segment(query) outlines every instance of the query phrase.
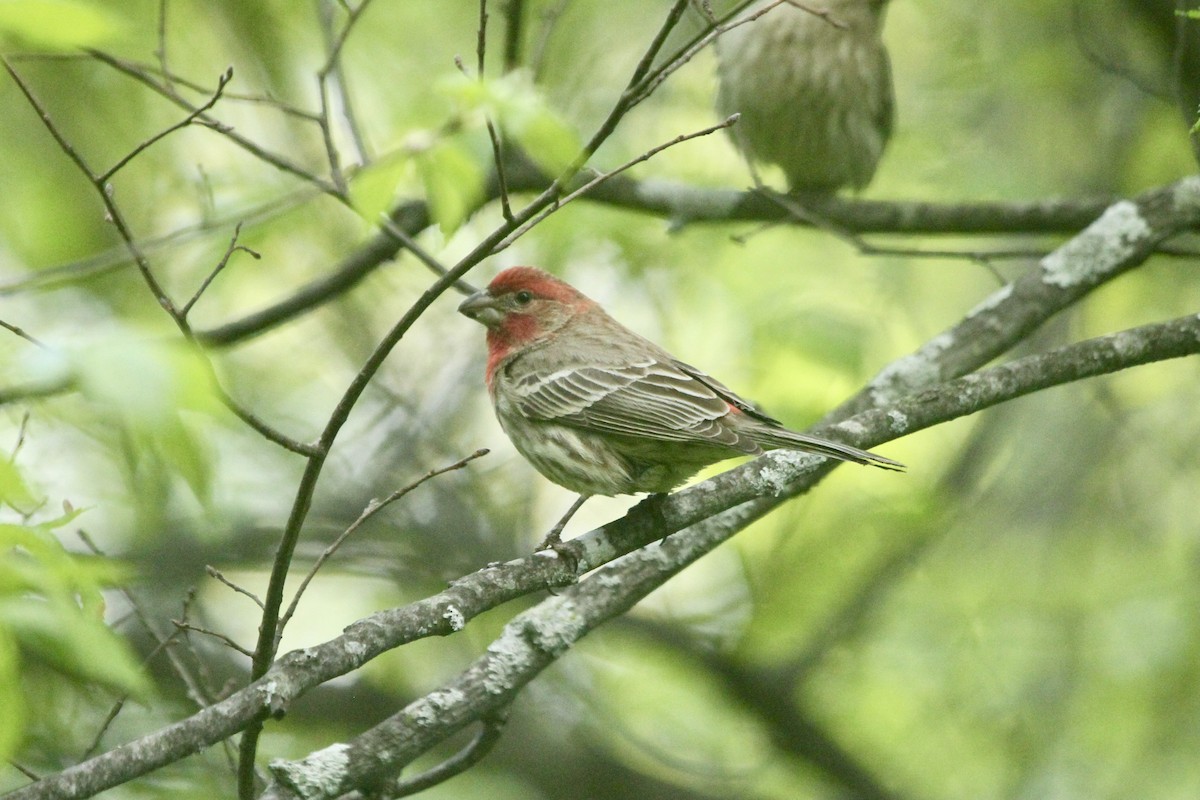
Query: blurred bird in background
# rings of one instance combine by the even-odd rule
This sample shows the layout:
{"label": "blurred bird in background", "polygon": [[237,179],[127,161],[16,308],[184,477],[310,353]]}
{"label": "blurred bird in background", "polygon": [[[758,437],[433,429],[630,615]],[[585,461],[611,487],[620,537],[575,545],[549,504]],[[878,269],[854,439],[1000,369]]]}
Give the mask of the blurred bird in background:
{"label": "blurred bird in background", "polygon": [[[732,138],[753,169],[754,163],[771,163],[783,168],[791,192],[830,193],[846,185],[860,190],[870,182],[894,125],[894,100],[889,59],[881,37],[886,0],[811,0],[810,9],[828,12],[823,17],[785,1],[760,17],[720,35],[716,45],[719,62],[717,108],[723,116],[740,113],[740,121],[730,129]],[[751,12],[768,4],[764,0],[747,9]]]}

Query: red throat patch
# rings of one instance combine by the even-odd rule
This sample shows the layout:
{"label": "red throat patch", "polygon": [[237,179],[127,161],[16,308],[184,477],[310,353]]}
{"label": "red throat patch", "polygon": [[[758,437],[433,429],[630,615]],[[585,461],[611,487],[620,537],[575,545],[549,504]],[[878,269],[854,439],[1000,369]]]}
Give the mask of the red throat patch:
{"label": "red throat patch", "polygon": [[490,391],[492,387],[495,371],[516,347],[535,338],[538,331],[538,322],[533,316],[525,314],[509,314],[499,327],[488,329],[486,336],[488,355],[485,373],[485,380]]}

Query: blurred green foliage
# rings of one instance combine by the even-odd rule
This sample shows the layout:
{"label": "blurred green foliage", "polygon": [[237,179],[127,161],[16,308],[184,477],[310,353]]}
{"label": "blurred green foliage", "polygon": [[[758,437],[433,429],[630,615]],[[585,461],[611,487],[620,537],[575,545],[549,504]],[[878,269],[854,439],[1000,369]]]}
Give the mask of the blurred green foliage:
{"label": "blurred green foliage", "polygon": [[[1190,358],[1043,393],[879,448],[912,466],[907,477],[847,468],[683,573],[619,623],[589,639],[527,690],[497,751],[467,776],[428,792],[428,797],[842,797],[845,785],[822,764],[815,740],[787,735],[787,713],[820,731],[892,798],[1184,798],[1200,794],[1200,529],[1193,496],[1200,477],[1200,365]],[[0,330],[0,388],[67,380],[75,391],[0,407],[0,446],[21,451],[0,463],[0,755],[47,773],[81,756],[117,697],[133,691],[145,704],[124,710],[100,742],[109,747],[192,712],[198,699],[161,655],[136,668],[158,641],[133,622],[121,581],[164,636],[195,586],[189,620],[252,643],[258,608],[206,576],[208,564],[260,594],[301,471],[300,459],[268,443],[219,406],[210,373],[146,289],[92,192],[6,77],[0,89],[0,318],[29,332],[44,348]],[[375,232],[376,218],[398,198],[425,198],[436,224],[419,241],[446,263],[468,251],[501,220],[498,203],[475,209],[492,162],[485,115],[550,171],[561,169],[612,106],[668,3],[526,0],[522,71],[502,74],[503,2],[493,2],[485,81],[459,74],[454,57],[474,66],[477,4],[375,0],[345,44],[341,73],[359,126],[357,138],[337,113],[330,136],[350,171],[351,204],[341,204],[200,125],[157,141],[111,179],[111,191],[170,297],[186,303],[226,252],[236,223],[261,262],[235,252],[188,316],[198,331],[241,318],[325,276]],[[575,283],[623,321],[725,381],[794,427],[815,419],[887,364],[936,334],[1034,261],[862,256],[834,236],[785,226],[691,225],[582,201],[566,207],[468,279],[480,284],[503,265],[534,262]],[[1146,21],[1142,0],[1070,4],[893,0],[885,26],[898,90],[899,126],[867,198],[956,202],[1131,194],[1195,171],[1181,115],[1170,99],[1171,42]],[[404,339],[350,418],[326,469],[296,558],[300,574],[369,502],[484,445],[493,455],[422,487],[363,527],[318,577],[284,640],[284,649],[323,640],[372,610],[421,598],[481,564],[526,552],[571,500],[517,457],[492,418],[482,385],[482,335],[445,296]],[[186,114],[133,80],[71,50],[88,45],[157,67],[159,2],[0,2],[3,52],[97,173]],[[324,35],[313,3],[167,2],[165,65],[211,91],[229,64],[235,79],[212,115],[245,137],[326,178],[326,146],[319,126],[279,104],[317,110]],[[321,309],[211,357],[217,378],[236,402],[292,437],[311,440],[377,340],[430,284],[426,268],[404,255]],[[527,599],[489,613],[452,638],[408,646],[301,700],[264,738],[263,757],[295,757],[354,734],[465,666]],[[1195,258],[1158,257],[1055,319],[1022,347],[1026,352],[1198,310]],[[715,121],[712,55],[702,52],[630,116],[593,162],[605,169]],[[748,187],[751,178],[726,138],[715,134],[665,151],[632,173],[706,186]],[[111,795],[228,795],[222,755],[214,751]],[[245,679],[245,658],[194,632],[174,647],[211,697]],[[871,240],[931,250],[1051,249],[1054,236]],[[624,499],[586,505],[572,531],[619,516]],[[81,522],[112,559],[70,552]],[[766,705],[735,690],[738,669],[771,691]],[[47,513],[67,500],[88,515]],[[327,3],[335,27],[346,19],[339,3]],[[7,769],[0,789],[25,781]],[[209,95],[177,84],[197,104]]]}

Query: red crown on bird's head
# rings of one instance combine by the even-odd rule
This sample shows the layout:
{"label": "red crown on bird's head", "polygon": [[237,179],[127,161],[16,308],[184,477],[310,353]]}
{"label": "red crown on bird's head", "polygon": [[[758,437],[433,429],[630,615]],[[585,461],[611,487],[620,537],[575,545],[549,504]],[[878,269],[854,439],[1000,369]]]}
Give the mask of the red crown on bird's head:
{"label": "red crown on bird's head", "polygon": [[566,283],[540,269],[529,266],[518,266],[505,269],[496,275],[488,286],[488,291],[491,295],[496,296],[522,290],[531,292],[537,297],[558,300],[564,302],[572,302],[587,298],[583,294]]}

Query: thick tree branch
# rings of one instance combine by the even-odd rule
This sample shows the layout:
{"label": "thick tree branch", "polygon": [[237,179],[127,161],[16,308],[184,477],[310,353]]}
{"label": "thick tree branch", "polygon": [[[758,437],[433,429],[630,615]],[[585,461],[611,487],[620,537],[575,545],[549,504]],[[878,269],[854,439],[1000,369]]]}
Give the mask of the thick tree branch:
{"label": "thick tree branch", "polygon": [[1146,192],[1135,199],[1116,202],[1077,236],[1041,260],[1037,266],[983,300],[957,324],[930,340],[916,352],[887,366],[864,389],[828,414],[824,421],[838,420],[980,367],[1011,348],[1048,319],[1103,284],[1144,262],[1160,244],[1183,232],[1193,230],[1200,224],[1200,177],[1192,177]]}
{"label": "thick tree branch", "polygon": [[[832,467],[817,457],[777,451],[672,496],[655,514],[637,512],[575,540],[585,570],[619,553],[642,548],[513,619],[476,662],[454,679],[348,743],[335,744],[298,762],[276,761],[270,766],[276,779],[264,798],[328,798],[356,788],[372,791],[421,754],[469,724],[509,704],[521,688],[587,633],[626,610],[689,564],[789,498],[809,490]],[[1200,314],[1116,333],[1019,360],[954,380],[863,414],[838,427],[864,446],[918,430],[1045,388],[1154,361],[1200,353]],[[686,527],[656,548],[644,545]]]}
{"label": "thick tree branch", "polygon": [[[951,203],[867,200],[828,197],[805,199],[805,209],[814,217],[851,233],[979,235],[1010,234],[1018,235],[1074,233],[1090,223],[1113,201],[1109,198],[1015,202]],[[705,188],[659,179],[638,180],[621,175],[590,188],[583,199],[661,217],[677,225],[702,223],[761,222],[809,226],[759,191]],[[405,244],[384,231],[377,234],[328,273],[270,307],[227,324],[196,334],[198,340],[209,346],[230,346],[265,332],[338,297],[402,251]],[[506,187],[509,192],[543,191],[551,180],[518,155],[506,161]],[[412,238],[431,223],[425,202],[409,199],[391,211],[392,221]],[[500,197],[500,183],[492,177],[480,206]],[[591,174],[580,174],[563,189],[574,192],[593,179]]]}
{"label": "thick tree branch", "polygon": [[[227,346],[272,329],[335,298],[356,285],[380,266],[396,257],[404,244],[385,230],[377,233],[367,242],[340,262],[325,276],[314,281],[277,303],[227,324],[208,330],[195,332],[196,340],[207,346]],[[429,209],[422,201],[409,201],[396,206],[389,215],[391,222],[409,236],[415,236],[430,224]]]}
{"label": "thick tree branch", "polygon": [[[643,508],[567,543],[580,554],[579,574],[600,567],[625,554],[638,551],[514,620],[482,659],[438,694],[417,701],[387,723],[386,732],[344,748],[372,745],[382,737],[397,745],[397,727],[420,730],[411,744],[394,751],[396,759],[378,767],[389,774],[438,741],[509,702],[514,693],[580,636],[632,604],[692,561],[789,498],[805,492],[832,468],[817,457],[777,451],[672,495],[652,513]],[[541,553],[469,574],[443,592],[404,607],[379,612],[349,626],[344,634],[329,642],[282,656],[261,679],[189,718],[11,793],[11,800],[87,797],[189,756],[242,730],[261,713],[281,717],[293,700],[317,685],[358,668],[382,653],[420,638],[454,633],[480,613],[537,590],[569,583],[576,576],[553,553]],[[1200,315],[1191,315],[1082,342],[959,378],[825,429],[864,447],[920,430],[1038,390],[1155,361],[1200,353]],[[639,549],[683,528],[660,547]]]}

